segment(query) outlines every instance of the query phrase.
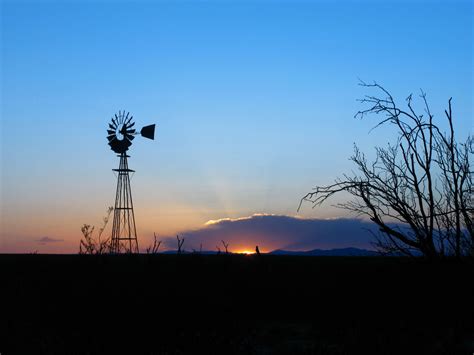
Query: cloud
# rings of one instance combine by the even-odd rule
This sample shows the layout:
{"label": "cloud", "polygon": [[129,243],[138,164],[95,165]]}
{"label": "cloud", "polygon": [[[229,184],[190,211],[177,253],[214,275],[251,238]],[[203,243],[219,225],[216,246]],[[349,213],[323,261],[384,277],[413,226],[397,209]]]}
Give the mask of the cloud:
{"label": "cloud", "polygon": [[42,244],[51,243],[62,242],[65,240],[61,239],[56,239],[45,236],[41,238],[36,240],[38,243]]}
{"label": "cloud", "polygon": [[[201,229],[184,231],[179,234],[186,239],[184,246],[186,250],[199,249],[201,242],[204,250],[216,250],[216,246],[222,247],[221,239],[230,244],[229,249],[232,251],[253,250],[257,244],[261,250],[268,251],[277,249],[296,250],[326,249],[352,247],[372,249],[371,242],[373,238],[371,232],[377,233],[377,227],[371,222],[359,219],[309,219],[282,215],[260,214],[255,214],[251,216],[236,218],[226,218],[208,221]],[[176,249],[176,236],[164,239],[164,244],[167,249]]]}

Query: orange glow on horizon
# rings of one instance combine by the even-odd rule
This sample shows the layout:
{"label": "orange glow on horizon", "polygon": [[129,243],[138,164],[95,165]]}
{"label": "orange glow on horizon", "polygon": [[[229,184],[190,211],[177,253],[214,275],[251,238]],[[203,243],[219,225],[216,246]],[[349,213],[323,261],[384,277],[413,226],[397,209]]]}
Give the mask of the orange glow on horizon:
{"label": "orange glow on horizon", "polygon": [[243,250],[241,251],[237,251],[238,254],[243,254],[248,255],[257,253],[255,251],[247,250]]}

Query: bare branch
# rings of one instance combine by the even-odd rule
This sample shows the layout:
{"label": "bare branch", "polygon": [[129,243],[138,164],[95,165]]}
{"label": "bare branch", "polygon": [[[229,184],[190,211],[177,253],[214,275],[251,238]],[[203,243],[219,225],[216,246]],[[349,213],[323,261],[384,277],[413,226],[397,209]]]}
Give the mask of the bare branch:
{"label": "bare branch", "polygon": [[336,206],[348,210],[359,216],[365,216],[377,224],[382,234],[376,237],[375,245],[384,252],[397,252],[407,255],[415,255],[421,253],[430,258],[446,255],[450,249],[455,256],[474,255],[473,216],[473,182],[471,165],[473,150],[473,139],[470,135],[466,142],[461,144],[456,141],[452,113],[451,98],[448,102],[448,108],[445,113],[450,129],[448,134],[442,132],[434,122],[434,117],[429,106],[426,94],[422,89],[419,96],[423,107],[423,113],[418,113],[415,102],[411,93],[406,100],[407,109],[400,108],[387,90],[375,82],[371,84],[360,81],[361,86],[379,91],[381,96],[367,95],[359,101],[368,107],[357,112],[355,117],[363,118],[369,115],[374,115],[381,118],[372,130],[387,124],[395,127],[397,134],[396,144],[384,148],[375,147],[376,159],[370,163],[356,145],[351,159],[357,169],[350,175],[344,175],[332,184],[324,186],[317,186],[300,200],[298,212],[305,201],[311,202],[314,207],[319,206],[335,195],[343,191],[352,195],[355,199]]}

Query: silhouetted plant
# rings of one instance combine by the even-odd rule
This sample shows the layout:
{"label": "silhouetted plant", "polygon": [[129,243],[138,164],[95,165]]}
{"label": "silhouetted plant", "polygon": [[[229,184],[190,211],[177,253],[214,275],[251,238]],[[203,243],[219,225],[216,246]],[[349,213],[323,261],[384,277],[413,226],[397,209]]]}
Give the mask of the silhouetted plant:
{"label": "silhouetted plant", "polygon": [[81,231],[83,235],[83,239],[80,240],[79,254],[102,254],[110,252],[110,237],[102,241],[101,236],[105,228],[108,223],[110,216],[113,210],[113,207],[109,207],[106,212],[106,216],[103,217],[103,222],[101,228],[99,229],[98,236],[97,240],[93,238],[93,234],[95,227],[87,224],[85,224],[81,227]]}
{"label": "silhouetted plant", "polygon": [[413,255],[420,252],[426,257],[433,258],[448,255],[459,257],[466,255],[474,256],[473,207],[473,181],[471,163],[474,150],[473,138],[470,134],[464,143],[456,142],[451,103],[452,99],[448,100],[448,108],[445,113],[449,129],[448,133],[442,131],[434,121],[424,91],[420,96],[425,113],[417,113],[413,105],[412,95],[408,95],[406,110],[399,107],[390,93],[377,83],[369,84],[361,82],[362,87],[379,89],[381,96],[367,96],[359,101],[370,106],[366,109],[358,112],[355,116],[362,118],[369,114],[384,115],[375,127],[387,124],[394,126],[397,130],[397,139],[394,145],[389,145],[385,148],[375,147],[376,159],[370,163],[356,145],[351,160],[356,164],[357,172],[335,180],[335,183],[327,186],[319,186],[302,198],[301,202],[305,200],[310,201],[315,205],[320,205],[334,194],[344,191],[355,197],[353,201],[342,203],[337,206],[369,217],[379,228],[380,234],[376,236],[375,246],[383,252],[400,252],[407,255]]}
{"label": "silhouetted plant", "polygon": [[222,240],[221,241],[225,249],[225,253],[228,254],[228,248],[229,244],[227,243],[224,242],[226,241]]}
{"label": "silhouetted plant", "polygon": [[200,246],[199,251],[195,250],[194,248],[192,249],[194,254],[202,254],[202,243],[200,243]]}
{"label": "silhouetted plant", "polygon": [[217,254],[221,254],[221,250],[219,246],[216,246],[217,252]]}
{"label": "silhouetted plant", "polygon": [[[119,253],[124,252],[122,253],[128,254],[132,253],[129,243],[124,242],[120,242],[119,245]],[[113,252],[115,253],[117,253],[118,252]],[[112,254],[112,251],[110,251],[111,252]]]}
{"label": "silhouetted plant", "polygon": [[154,239],[153,244],[146,248],[146,253],[149,254],[157,254],[162,243],[162,241],[158,241],[157,238],[156,234],[154,232]]}
{"label": "silhouetted plant", "polygon": [[259,255],[260,255],[260,251],[258,246],[257,244],[255,251],[256,249],[256,254]]}
{"label": "silhouetted plant", "polygon": [[176,236],[178,245],[177,253],[180,254],[185,251],[184,250],[183,248],[182,250],[182,247],[184,243],[184,236],[181,240],[178,235]]}

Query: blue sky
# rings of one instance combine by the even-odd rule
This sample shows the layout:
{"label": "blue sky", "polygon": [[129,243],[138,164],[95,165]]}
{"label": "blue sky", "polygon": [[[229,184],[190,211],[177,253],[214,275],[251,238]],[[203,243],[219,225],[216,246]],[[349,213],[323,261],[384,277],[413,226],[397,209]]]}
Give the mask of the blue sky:
{"label": "blue sky", "polygon": [[[136,138],[130,152],[130,167],[137,171],[132,181],[139,235],[146,239],[154,232],[168,234],[201,226],[210,219],[249,217],[255,213],[295,215],[300,197],[315,184],[324,184],[352,168],[348,161],[354,141],[366,152],[393,139],[393,131],[382,129],[368,134],[375,121],[353,119],[354,113],[361,107],[356,100],[369,92],[357,85],[359,79],[380,81],[400,102],[423,87],[435,113],[440,120],[448,99],[452,96],[458,130],[465,134],[473,129],[473,4],[467,1],[420,1],[274,2],[270,1],[160,2],[99,2],[89,1],[43,2],[3,1],[1,11],[1,154],[2,249],[28,251],[36,246],[30,242],[45,236],[66,241],[55,247],[74,252],[83,223],[99,224],[106,207],[113,204],[115,177],[111,171],[119,162],[106,143],[106,128],[111,116],[121,108],[131,112],[139,126],[157,122],[156,142]],[[329,207],[318,209],[304,208],[299,216],[321,218],[343,216],[342,212]]]}

